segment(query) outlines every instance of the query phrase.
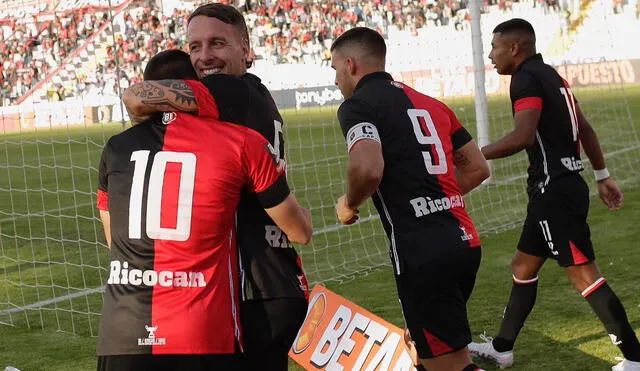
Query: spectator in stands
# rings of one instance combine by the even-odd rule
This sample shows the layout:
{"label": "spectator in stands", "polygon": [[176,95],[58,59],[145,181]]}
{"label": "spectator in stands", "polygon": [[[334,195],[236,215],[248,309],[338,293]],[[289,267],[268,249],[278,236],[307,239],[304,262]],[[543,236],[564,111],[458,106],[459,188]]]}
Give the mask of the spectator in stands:
{"label": "spectator in stands", "polygon": [[[0,31],[0,60],[4,62],[1,83],[10,85],[9,101],[14,104],[22,95],[22,86],[33,86],[50,72],[66,62],[66,58],[85,45],[84,41],[104,26],[108,26],[104,38],[97,37],[94,42],[97,65],[82,73],[82,81],[74,73],[69,77],[75,94],[81,91],[118,94],[115,81],[118,69],[124,72],[128,84],[142,80],[142,71],[148,59],[158,51],[168,49],[186,49],[186,19],[191,9],[177,10],[164,15],[154,2],[146,0],[135,0],[116,21],[111,31],[108,10],[89,7],[58,13],[51,20],[37,22],[30,28],[21,20],[14,19],[7,22],[13,30],[9,36]],[[321,2],[306,0],[254,0],[244,6],[246,22],[249,28],[255,59],[271,63],[291,63],[328,64],[326,44],[345,31],[357,26],[367,26],[384,35],[392,28],[409,31],[417,36],[422,28],[447,27],[462,31],[468,30],[470,16],[467,8],[468,0],[405,0],[352,0],[348,1],[330,0]],[[531,6],[541,6],[556,11],[561,10],[559,0],[531,0]],[[512,4],[518,0],[488,0],[488,4],[495,4],[503,11],[510,12]],[[31,82],[27,83],[24,75],[28,70]],[[21,88],[14,88],[22,75]],[[115,46],[109,32],[115,33]],[[233,0],[225,0],[218,2],[233,3]],[[207,1],[195,1],[196,6]],[[640,4],[636,14],[640,19]]]}

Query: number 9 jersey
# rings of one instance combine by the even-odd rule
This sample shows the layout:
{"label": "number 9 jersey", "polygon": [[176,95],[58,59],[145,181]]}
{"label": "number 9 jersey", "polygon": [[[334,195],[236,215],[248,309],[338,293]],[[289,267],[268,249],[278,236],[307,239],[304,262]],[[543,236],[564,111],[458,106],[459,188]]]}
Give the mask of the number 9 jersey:
{"label": "number 9 jersey", "polygon": [[452,153],[473,139],[448,107],[435,99],[422,94],[403,84],[392,80],[392,76],[384,72],[376,72],[363,77],[356,87],[354,94],[341,105],[337,114],[350,151],[363,139],[374,140],[381,143],[384,162],[384,173],[378,189],[372,197],[390,242],[390,253],[396,274],[404,273],[417,268],[429,261],[459,249],[480,247],[480,240],[473,224],[465,209],[465,204],[456,179]]}

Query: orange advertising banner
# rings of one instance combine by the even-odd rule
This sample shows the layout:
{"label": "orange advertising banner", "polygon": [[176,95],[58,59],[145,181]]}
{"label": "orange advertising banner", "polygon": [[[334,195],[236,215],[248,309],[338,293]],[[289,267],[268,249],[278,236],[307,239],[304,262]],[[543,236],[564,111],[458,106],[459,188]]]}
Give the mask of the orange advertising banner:
{"label": "orange advertising banner", "polygon": [[375,370],[406,371],[416,370],[403,341],[403,330],[320,285],[316,285],[311,292],[308,312],[305,320],[294,342],[289,354],[291,358],[307,370],[362,370],[371,371]]}

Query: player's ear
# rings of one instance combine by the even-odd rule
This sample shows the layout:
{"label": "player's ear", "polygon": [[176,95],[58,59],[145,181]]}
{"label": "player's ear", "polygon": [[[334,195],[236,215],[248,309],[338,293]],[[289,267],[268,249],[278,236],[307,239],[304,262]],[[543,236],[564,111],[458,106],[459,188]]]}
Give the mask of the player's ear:
{"label": "player's ear", "polygon": [[514,41],[515,42],[511,42],[510,50],[512,58],[518,55],[521,49],[519,43]]}
{"label": "player's ear", "polygon": [[242,45],[244,57],[245,61],[247,61],[249,57],[250,52],[250,48],[249,41],[247,38],[243,38],[242,41]]}
{"label": "player's ear", "polygon": [[348,74],[351,76],[355,75],[357,72],[357,64],[355,59],[351,57],[347,57],[345,61],[346,66]]}

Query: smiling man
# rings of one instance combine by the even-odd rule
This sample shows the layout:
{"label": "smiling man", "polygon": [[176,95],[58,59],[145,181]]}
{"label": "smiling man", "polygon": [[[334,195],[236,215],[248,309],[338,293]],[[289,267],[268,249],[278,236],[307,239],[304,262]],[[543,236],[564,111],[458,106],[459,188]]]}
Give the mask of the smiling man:
{"label": "smiling man", "polygon": [[[189,17],[187,31],[191,62],[202,82],[187,85],[178,80],[164,80],[136,84],[126,90],[123,99],[134,121],[142,121],[157,111],[174,111],[199,112],[203,106],[214,106],[222,120],[246,126],[257,131],[267,139],[271,146],[272,154],[281,167],[285,167],[283,120],[270,93],[257,76],[246,72],[252,63],[249,58],[250,48],[246,23],[241,13],[232,6],[216,3],[200,6]],[[241,199],[237,216],[237,237],[240,254],[241,290],[241,316],[245,349],[252,369],[271,370],[286,370],[288,366],[288,351],[306,314],[308,287],[301,260],[286,235],[261,208],[256,193],[245,192]],[[193,95],[194,90],[209,90],[212,100],[190,101],[183,98]]]}

